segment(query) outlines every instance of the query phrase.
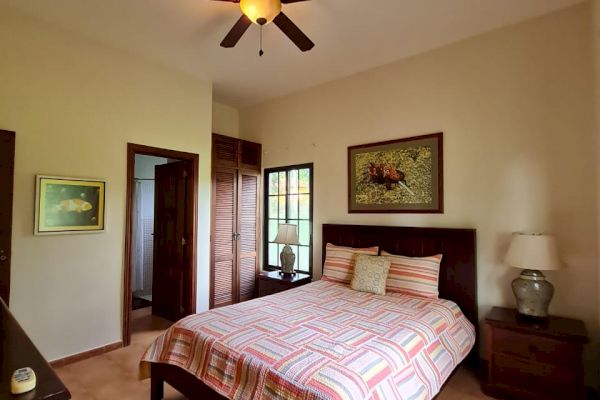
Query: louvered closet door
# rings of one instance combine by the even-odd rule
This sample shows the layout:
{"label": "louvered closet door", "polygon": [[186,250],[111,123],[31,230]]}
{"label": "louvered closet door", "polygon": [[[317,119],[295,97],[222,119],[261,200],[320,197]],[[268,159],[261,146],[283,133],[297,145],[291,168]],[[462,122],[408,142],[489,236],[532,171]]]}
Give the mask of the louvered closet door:
{"label": "louvered closet door", "polygon": [[258,219],[259,189],[259,173],[252,171],[242,171],[240,172],[239,183],[240,190],[239,193],[239,226],[238,230],[239,236],[239,298],[241,302],[255,298],[257,293],[258,263],[259,229]]}
{"label": "louvered closet door", "polygon": [[213,263],[211,293],[211,307],[221,307],[237,302],[237,279],[236,275],[237,253],[237,243],[234,235],[237,231],[237,201],[236,197],[238,180],[238,170],[218,169],[215,172],[213,205],[214,209],[213,224]]}

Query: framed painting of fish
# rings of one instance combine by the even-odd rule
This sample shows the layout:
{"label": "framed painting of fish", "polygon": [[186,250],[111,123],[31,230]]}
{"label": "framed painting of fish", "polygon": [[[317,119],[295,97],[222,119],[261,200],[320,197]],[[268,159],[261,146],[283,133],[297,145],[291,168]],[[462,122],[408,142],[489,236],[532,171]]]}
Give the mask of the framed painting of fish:
{"label": "framed painting of fish", "polygon": [[443,133],[431,134],[388,141],[348,147],[348,185],[348,213],[443,213]]}
{"label": "framed painting of fish", "polygon": [[34,235],[92,233],[105,231],[105,188],[106,184],[105,180],[60,177],[37,175],[36,181],[35,223]]}

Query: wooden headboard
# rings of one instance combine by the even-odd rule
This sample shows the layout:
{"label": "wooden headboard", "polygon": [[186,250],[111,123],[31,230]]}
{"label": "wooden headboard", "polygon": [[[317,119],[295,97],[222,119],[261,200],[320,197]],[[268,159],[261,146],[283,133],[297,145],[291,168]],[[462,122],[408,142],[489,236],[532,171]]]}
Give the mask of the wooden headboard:
{"label": "wooden headboard", "polygon": [[472,229],[432,228],[356,225],[342,225],[324,224],[322,233],[323,253],[323,263],[326,255],[326,243],[342,246],[361,247],[379,246],[381,250],[396,254],[414,257],[428,256],[438,254],[443,254],[440,270],[439,289],[441,298],[447,299],[457,303],[467,318],[478,328],[477,283],[476,248],[476,232]]}

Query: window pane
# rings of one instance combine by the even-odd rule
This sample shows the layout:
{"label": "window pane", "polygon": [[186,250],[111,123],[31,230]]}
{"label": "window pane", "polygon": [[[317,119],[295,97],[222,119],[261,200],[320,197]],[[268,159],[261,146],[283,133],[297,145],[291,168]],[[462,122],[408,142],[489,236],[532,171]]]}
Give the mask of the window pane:
{"label": "window pane", "polygon": [[289,202],[289,206],[288,208],[289,212],[288,219],[298,219],[298,201],[299,203],[298,195],[290,195],[289,197],[288,195]]}
{"label": "window pane", "polygon": [[278,173],[270,173],[269,176],[269,194],[272,195],[277,195],[278,193]]}
{"label": "window pane", "polygon": [[309,219],[310,217],[310,195],[306,194],[307,195],[299,195],[299,218],[302,219]]}
{"label": "window pane", "polygon": [[298,192],[298,170],[293,169],[295,170],[290,170],[288,174],[290,194],[297,194]]}
{"label": "window pane", "polygon": [[270,243],[269,246],[269,265],[274,266],[278,266],[278,265],[279,259],[278,261],[279,256],[278,249],[278,245],[276,244]]}
{"label": "window pane", "polygon": [[279,216],[277,216],[281,219],[285,219],[287,214],[286,209],[286,196],[279,196]]}
{"label": "window pane", "polygon": [[310,170],[308,169],[302,169],[300,170],[299,171],[299,193],[309,193],[310,191]]}
{"label": "window pane", "polygon": [[310,256],[309,247],[301,246],[299,248],[299,261],[298,268],[302,271],[308,272],[309,270],[309,258]]}
{"label": "window pane", "polygon": [[278,218],[278,202],[279,200],[277,196],[269,196],[269,208],[267,218],[271,218],[276,219]]}
{"label": "window pane", "polygon": [[287,193],[286,188],[286,172],[279,172],[279,194],[285,194]]}
{"label": "window pane", "polygon": [[269,224],[267,237],[269,242],[273,242],[274,241],[278,231],[278,221],[276,220],[269,220]]}
{"label": "window pane", "polygon": [[313,177],[311,168],[281,167],[276,171],[266,169],[265,174],[266,178],[265,189],[268,193],[264,207],[264,216],[267,221],[266,230],[264,234],[265,248],[264,266],[281,267],[280,254],[285,245],[273,243],[276,237],[281,224],[292,224],[298,226],[299,245],[291,246],[296,257],[294,268],[299,271],[311,273],[312,261],[312,246],[311,242],[313,225],[311,220],[312,208],[311,201],[312,197],[311,186]]}
{"label": "window pane", "polygon": [[310,243],[310,222],[308,221],[299,221],[299,238],[300,244],[308,246]]}

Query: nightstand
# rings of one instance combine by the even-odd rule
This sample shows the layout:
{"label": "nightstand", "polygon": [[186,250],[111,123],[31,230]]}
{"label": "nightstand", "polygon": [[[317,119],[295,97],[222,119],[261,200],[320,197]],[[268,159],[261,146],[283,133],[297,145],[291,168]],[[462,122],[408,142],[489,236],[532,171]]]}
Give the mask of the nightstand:
{"label": "nightstand", "polygon": [[261,297],[277,293],[303,285],[311,282],[311,276],[303,273],[297,273],[293,276],[290,277],[281,275],[279,271],[262,271],[259,276],[259,297]]}
{"label": "nightstand", "polygon": [[584,345],[588,340],[584,323],[578,320],[558,317],[550,317],[544,321],[533,321],[524,319],[513,309],[494,307],[485,319],[485,352],[488,360],[487,379],[483,386],[484,392],[489,395],[503,398],[535,400],[568,399],[585,399],[583,361],[582,354]]}

